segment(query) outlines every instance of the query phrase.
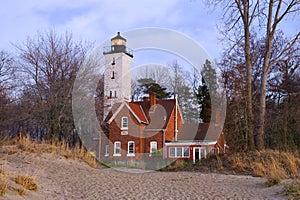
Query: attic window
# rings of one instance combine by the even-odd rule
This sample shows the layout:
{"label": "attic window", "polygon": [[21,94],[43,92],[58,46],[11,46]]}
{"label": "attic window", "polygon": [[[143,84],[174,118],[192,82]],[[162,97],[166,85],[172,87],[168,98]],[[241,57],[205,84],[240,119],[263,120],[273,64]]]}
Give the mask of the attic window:
{"label": "attic window", "polygon": [[127,130],[128,128],[128,117],[122,117],[121,124],[121,129],[123,130]]}

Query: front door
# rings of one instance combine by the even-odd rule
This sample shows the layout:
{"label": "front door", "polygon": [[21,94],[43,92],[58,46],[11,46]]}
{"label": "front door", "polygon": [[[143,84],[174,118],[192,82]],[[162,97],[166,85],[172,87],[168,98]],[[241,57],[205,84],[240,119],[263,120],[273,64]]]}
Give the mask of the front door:
{"label": "front door", "polygon": [[200,160],[204,158],[206,158],[206,148],[202,147],[194,147],[193,150],[193,162],[195,163]]}

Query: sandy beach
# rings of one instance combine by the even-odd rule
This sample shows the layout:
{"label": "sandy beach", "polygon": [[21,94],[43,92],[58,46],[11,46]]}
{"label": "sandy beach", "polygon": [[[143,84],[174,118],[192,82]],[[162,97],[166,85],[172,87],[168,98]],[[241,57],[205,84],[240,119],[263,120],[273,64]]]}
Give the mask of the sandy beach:
{"label": "sandy beach", "polygon": [[135,170],[127,170],[119,171],[114,169],[101,167],[92,168],[82,161],[69,159],[52,154],[41,154],[41,155],[24,152],[22,153],[18,152],[5,158],[2,155],[1,166],[9,173],[8,177],[13,177],[13,173],[28,174],[34,177],[38,185],[38,192],[26,190],[25,195],[21,196],[11,188],[14,183],[10,178],[9,186],[5,195],[2,199],[47,199],[52,200],[57,199],[258,199],[288,199],[283,193],[283,186],[279,185],[271,187],[265,186],[265,179],[256,177],[235,175],[209,174],[205,174],[197,172],[154,172]]}

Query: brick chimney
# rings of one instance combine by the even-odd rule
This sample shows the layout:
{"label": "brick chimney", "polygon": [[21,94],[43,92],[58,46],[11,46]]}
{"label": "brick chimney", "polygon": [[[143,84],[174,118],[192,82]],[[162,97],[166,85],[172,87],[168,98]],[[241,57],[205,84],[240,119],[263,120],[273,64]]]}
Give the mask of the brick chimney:
{"label": "brick chimney", "polygon": [[145,102],[149,101],[149,97],[144,96],[143,99],[144,103]]}
{"label": "brick chimney", "polygon": [[150,107],[157,105],[156,104],[156,94],[152,92],[150,92],[149,96],[150,94]]}

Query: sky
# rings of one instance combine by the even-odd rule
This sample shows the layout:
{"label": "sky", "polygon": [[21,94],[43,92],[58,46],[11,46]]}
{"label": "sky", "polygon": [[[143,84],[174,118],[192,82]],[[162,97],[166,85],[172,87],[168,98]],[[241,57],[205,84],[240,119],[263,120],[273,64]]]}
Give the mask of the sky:
{"label": "sky", "polygon": [[15,50],[13,44],[20,44],[24,43],[27,37],[33,37],[39,32],[46,32],[50,30],[63,34],[67,31],[72,33],[74,39],[93,42],[97,45],[110,38],[116,35],[118,31],[123,32],[146,27],[154,27],[170,29],[177,31],[190,37],[200,44],[212,57],[216,57],[220,51],[220,46],[217,39],[218,33],[216,26],[219,17],[217,12],[213,12],[200,1],[194,0],[100,0],[25,0],[11,0],[1,2],[0,13],[1,36],[0,39],[0,50],[4,50],[10,52]]}
{"label": "sky", "polygon": [[[71,0],[10,0],[1,2],[0,13],[0,22],[1,30],[0,45],[0,50],[11,52],[15,50],[13,44],[21,44],[25,41],[27,37],[33,37],[39,32],[46,32],[53,29],[56,33],[63,34],[67,31],[72,33],[74,39],[86,41],[94,42],[96,46],[106,40],[116,35],[118,31],[123,32],[148,27],[154,27],[170,29],[182,33],[196,41],[208,54],[211,58],[218,58],[222,50],[217,24],[222,23],[222,16],[220,10],[207,7],[202,0]],[[300,19],[296,24],[285,27],[292,30],[300,26]],[[167,64],[171,60],[166,60]]]}

